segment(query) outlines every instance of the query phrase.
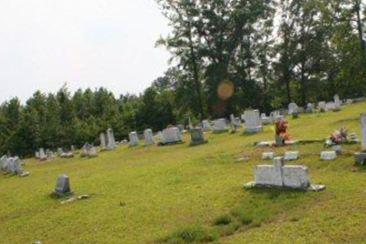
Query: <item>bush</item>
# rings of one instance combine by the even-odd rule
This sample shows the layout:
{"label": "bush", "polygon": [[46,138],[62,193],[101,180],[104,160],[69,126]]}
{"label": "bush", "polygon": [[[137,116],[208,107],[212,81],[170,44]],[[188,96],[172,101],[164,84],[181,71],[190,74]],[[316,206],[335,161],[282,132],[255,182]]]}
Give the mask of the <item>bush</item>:
{"label": "bush", "polygon": [[227,225],[231,223],[232,221],[232,217],[229,215],[224,215],[219,217],[214,221],[215,226],[216,225]]}
{"label": "bush", "polygon": [[217,232],[213,230],[205,229],[199,226],[191,226],[193,227],[189,227],[182,230],[177,231],[170,236],[165,239],[165,242],[170,243],[188,243],[207,242],[211,242],[216,240],[220,237],[219,236]]}

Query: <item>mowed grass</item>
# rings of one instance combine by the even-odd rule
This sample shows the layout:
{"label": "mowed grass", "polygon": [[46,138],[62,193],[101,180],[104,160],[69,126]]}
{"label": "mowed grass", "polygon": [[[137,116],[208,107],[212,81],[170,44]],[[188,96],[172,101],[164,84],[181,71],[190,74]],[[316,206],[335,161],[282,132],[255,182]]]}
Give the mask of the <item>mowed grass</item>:
{"label": "mowed grass", "polygon": [[[210,143],[190,148],[188,134],[184,144],[164,147],[144,147],[130,148],[123,146],[112,152],[102,152],[96,159],[58,159],[51,162],[41,163],[33,159],[26,160],[25,169],[32,174],[25,178],[0,175],[0,243],[30,243],[38,240],[44,243],[140,243],[198,241],[213,241],[221,243],[281,243],[304,242],[310,243],[361,242],[366,238],[366,170],[354,165],[353,152],[360,150],[360,145],[344,145],[345,153],[335,161],[329,162],[321,161],[319,156],[324,147],[321,143],[317,143],[272,149],[279,155],[288,150],[299,150],[302,158],[293,164],[303,164],[309,167],[312,182],[327,185],[326,191],[317,193],[309,192],[270,190],[243,190],[243,184],[253,180],[253,167],[262,163],[261,152],[271,150],[254,148],[252,143],[262,140],[273,140],[273,128],[267,125],[264,132],[256,135],[228,134],[205,134]],[[341,112],[303,115],[297,120],[289,119],[290,133],[296,139],[320,139],[328,137],[333,130],[343,126],[361,136],[359,117],[361,112],[366,112],[366,103],[346,106]],[[69,174],[72,189],[76,195],[89,194],[91,199],[64,204],[48,195],[54,190],[57,177],[61,173]],[[235,160],[244,155],[251,157],[248,162]]]}

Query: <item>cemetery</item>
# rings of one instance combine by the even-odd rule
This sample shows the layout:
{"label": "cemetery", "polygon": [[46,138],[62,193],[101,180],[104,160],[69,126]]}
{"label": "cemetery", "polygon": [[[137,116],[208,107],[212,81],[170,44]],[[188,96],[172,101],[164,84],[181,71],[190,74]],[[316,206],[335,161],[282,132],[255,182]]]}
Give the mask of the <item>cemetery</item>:
{"label": "cemetery", "polygon": [[[112,129],[96,136],[100,141],[99,148],[87,143],[81,149],[65,150],[60,148],[55,156],[50,149],[39,149],[34,157],[22,160],[5,156],[1,158],[0,192],[1,202],[0,234],[6,243],[31,243],[37,239],[47,244],[67,240],[73,242],[108,242],[143,243],[163,240],[167,241],[180,231],[191,233],[199,232],[214,240],[232,243],[241,243],[245,240],[287,242],[286,236],[296,235],[297,240],[318,241],[340,241],[346,237],[357,242],[359,237],[366,234],[362,225],[366,217],[364,192],[366,188],[365,175],[366,144],[365,102],[343,106],[337,113],[328,110],[299,113],[299,118],[293,118],[294,111],[285,117],[276,112],[269,117],[273,122],[262,125],[259,111],[247,112],[246,122],[242,128],[237,119],[231,115],[231,120],[242,133],[231,134],[227,132],[228,124],[224,118],[213,122],[212,130],[221,132],[217,134],[211,131],[211,123],[208,119],[202,123],[204,128],[193,127],[184,135],[178,127],[169,126],[160,133],[147,128],[143,133],[144,142],[140,142],[137,132],[130,132],[128,144],[116,143]],[[245,153],[247,160],[238,161],[234,158]],[[294,143],[293,138],[303,141],[312,141],[312,143]],[[335,225],[333,219],[346,220]],[[158,145],[175,145],[170,147],[155,146],[155,139]],[[245,133],[248,129],[252,132],[261,132],[249,135]],[[263,147],[265,140],[274,138]],[[334,237],[330,240],[323,232]],[[216,224],[224,219],[226,224]],[[356,209],[359,214],[351,215]],[[72,157],[65,154],[80,155]],[[313,228],[321,231],[314,233]],[[77,226],[78,232],[72,231]],[[95,227],[93,233],[88,232]],[[260,147],[257,142],[263,143]]]}

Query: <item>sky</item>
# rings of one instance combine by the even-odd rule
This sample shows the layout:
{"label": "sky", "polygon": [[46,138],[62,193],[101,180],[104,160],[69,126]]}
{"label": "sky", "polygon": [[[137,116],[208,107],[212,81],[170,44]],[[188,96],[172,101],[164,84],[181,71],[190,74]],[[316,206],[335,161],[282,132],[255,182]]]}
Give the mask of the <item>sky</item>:
{"label": "sky", "polygon": [[155,42],[161,35],[165,36],[169,31],[167,21],[161,13],[158,6],[154,0],[0,0],[0,103],[17,95],[23,102],[37,90],[47,93],[56,91],[66,83],[70,91],[74,91],[78,89],[105,87],[113,92],[117,96],[128,93],[139,93],[149,86],[153,80],[162,75],[168,67],[169,54],[163,47],[155,48]]}

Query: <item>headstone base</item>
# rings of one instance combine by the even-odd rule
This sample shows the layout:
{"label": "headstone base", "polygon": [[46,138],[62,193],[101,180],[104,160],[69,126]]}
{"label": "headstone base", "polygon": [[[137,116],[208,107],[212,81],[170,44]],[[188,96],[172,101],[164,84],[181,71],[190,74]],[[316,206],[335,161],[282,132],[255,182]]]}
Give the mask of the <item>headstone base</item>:
{"label": "headstone base", "polygon": [[256,184],[253,180],[252,182],[245,183],[243,187],[248,190],[251,189],[259,188],[266,189],[264,188],[272,189],[270,188],[289,190],[298,190],[319,192],[325,190],[326,188],[326,186],[324,185],[320,185],[312,184],[309,186],[305,188],[292,188],[284,186],[280,186],[268,185]]}
{"label": "headstone base", "polygon": [[229,132],[229,129],[224,129],[226,130],[213,130],[213,134],[218,134],[225,133]]}
{"label": "headstone base", "polygon": [[355,156],[355,160],[357,164],[361,165],[365,165],[366,163],[366,152],[359,152],[361,153],[356,153]]}
{"label": "headstone base", "polygon": [[179,144],[183,144],[185,142],[181,141],[176,141],[174,142],[165,142],[167,143],[160,142],[159,141],[158,146],[166,146]]}
{"label": "headstone base", "polygon": [[258,127],[249,128],[245,128],[244,134],[252,134],[259,133],[263,131],[263,127],[262,126],[258,126]]}
{"label": "headstone base", "polygon": [[209,143],[208,142],[208,140],[204,140],[202,141],[198,141],[192,142],[194,141],[190,142],[190,146],[195,146],[205,144]]}

